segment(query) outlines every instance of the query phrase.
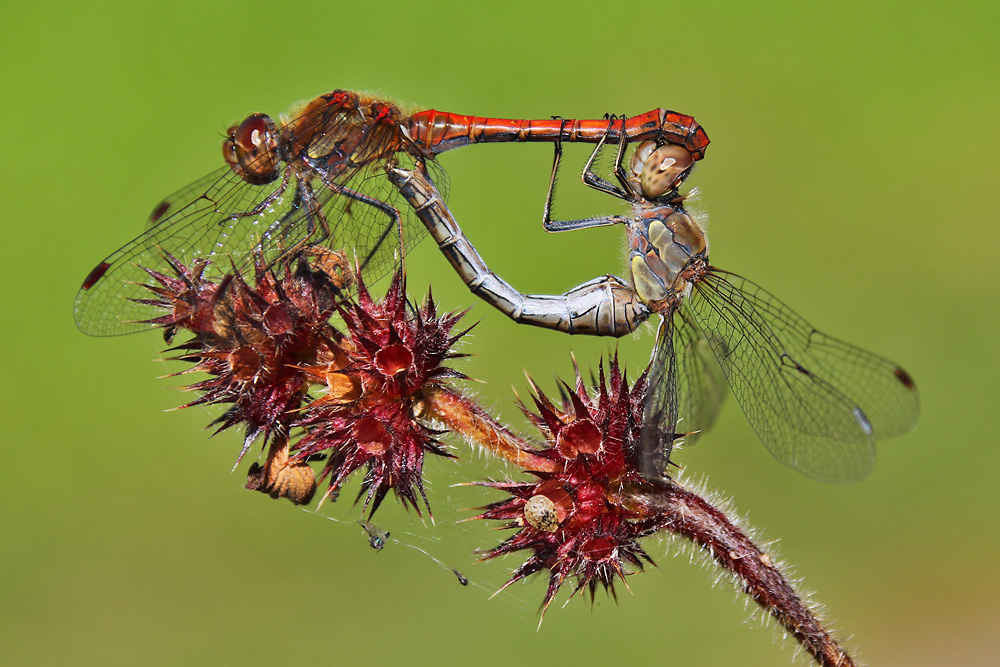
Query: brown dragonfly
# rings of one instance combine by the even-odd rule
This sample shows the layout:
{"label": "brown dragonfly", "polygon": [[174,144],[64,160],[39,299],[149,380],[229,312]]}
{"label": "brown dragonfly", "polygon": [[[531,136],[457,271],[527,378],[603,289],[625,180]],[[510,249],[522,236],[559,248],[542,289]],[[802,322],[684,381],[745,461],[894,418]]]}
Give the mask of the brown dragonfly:
{"label": "brown dragonfly", "polygon": [[[625,167],[627,135],[611,131],[617,121],[612,118],[583,171],[583,183],[631,204],[630,214],[561,221],[550,219],[551,203],[562,151],[558,142],[542,225],[551,232],[623,224],[628,244],[630,281],[612,276],[599,277],[561,296],[524,296],[492,272],[462,232],[421,163],[412,169],[392,168],[388,174],[427,227],[471,290],[517,321],[569,332],[619,336],[633,330],[654,312],[661,317],[649,371],[642,434],[634,455],[644,475],[652,479],[662,476],[674,445],[682,438],[689,445],[715,422],[728,384],[755,431],[777,460],[809,477],[830,482],[854,482],[870,475],[876,460],[875,440],[904,434],[915,426],[920,402],[914,381],[904,369],[887,359],[820,332],[768,291],[748,280],[709,264],[707,236],[696,218],[686,210],[679,189],[692,170],[697,155],[681,145],[653,140],[640,141]],[[605,144],[617,140],[612,183],[600,177],[592,168]]]}

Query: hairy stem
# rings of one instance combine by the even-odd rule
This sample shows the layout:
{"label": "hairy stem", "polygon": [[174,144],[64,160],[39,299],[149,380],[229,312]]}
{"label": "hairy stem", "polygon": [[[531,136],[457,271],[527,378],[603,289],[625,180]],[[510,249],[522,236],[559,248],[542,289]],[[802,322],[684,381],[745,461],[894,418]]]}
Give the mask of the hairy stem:
{"label": "hairy stem", "polygon": [[[708,552],[720,567],[736,576],[745,592],[782,625],[821,666],[828,667],[854,667],[855,663],[833,638],[772,561],[726,513],[692,491],[671,482],[624,486],[617,495],[617,501],[639,513],[658,517],[662,529],[681,535]],[[438,420],[456,433],[526,470],[554,472],[554,462],[532,454],[530,445],[506,429],[475,403],[452,389],[437,387],[425,392],[425,417]]]}
{"label": "hairy stem", "polygon": [[762,551],[724,512],[693,492],[673,482],[656,486],[652,492],[644,488],[633,490],[639,498],[639,504],[662,516],[664,529],[685,537],[706,550],[719,565],[737,577],[746,593],[781,624],[813,657],[817,663],[826,667],[852,667],[856,664],[827,631],[812,611],[799,597],[766,552]]}
{"label": "hairy stem", "polygon": [[428,388],[424,393],[424,411],[422,417],[440,421],[450,430],[487,449],[497,456],[515,464],[523,469],[550,472],[556,470],[556,465],[553,461],[539,457],[531,452],[531,446],[505,428],[495,419],[474,402],[452,389],[437,386]]}

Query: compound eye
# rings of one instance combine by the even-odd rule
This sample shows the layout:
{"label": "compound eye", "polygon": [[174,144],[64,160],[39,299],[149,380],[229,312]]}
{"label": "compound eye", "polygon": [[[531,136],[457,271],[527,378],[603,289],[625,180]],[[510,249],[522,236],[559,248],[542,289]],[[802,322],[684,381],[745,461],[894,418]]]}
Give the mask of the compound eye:
{"label": "compound eye", "polygon": [[226,161],[237,175],[246,182],[256,185],[266,184],[276,179],[279,175],[278,161],[280,157],[274,131],[273,121],[266,115],[257,113],[248,117],[238,126],[229,128],[227,133],[228,137],[223,144],[223,154]]}
{"label": "compound eye", "polygon": [[631,171],[635,176],[639,176],[642,172],[645,164],[654,150],[656,149],[656,145],[654,141],[646,141],[639,144],[634,153],[631,159],[630,165]]}
{"label": "compound eye", "polygon": [[274,128],[273,121],[265,114],[256,113],[249,116],[231,133],[234,142],[245,152],[251,152],[270,138]]}
{"label": "compound eye", "polygon": [[690,153],[682,147],[668,144],[653,151],[643,165],[640,180],[643,195],[648,199],[654,199],[662,196],[678,186],[694,161]]}

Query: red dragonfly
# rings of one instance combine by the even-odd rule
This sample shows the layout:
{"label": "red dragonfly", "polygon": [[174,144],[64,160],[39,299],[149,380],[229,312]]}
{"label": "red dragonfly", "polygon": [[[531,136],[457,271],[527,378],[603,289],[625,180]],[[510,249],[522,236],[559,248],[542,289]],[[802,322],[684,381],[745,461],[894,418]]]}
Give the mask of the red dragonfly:
{"label": "red dragonfly", "polygon": [[206,260],[215,271],[245,270],[258,260],[270,265],[311,246],[322,245],[334,250],[353,251],[367,278],[372,281],[388,272],[427,230],[385,176],[385,169],[425,163],[439,191],[447,192],[447,177],[432,159],[441,152],[473,143],[525,141],[572,141],[596,143],[603,140],[654,141],[684,146],[696,160],[701,158],[710,140],[692,117],[661,109],[613,122],[610,128],[607,120],[516,120],[476,117],[429,110],[407,115],[392,103],[340,89],[319,97],[277,122],[257,112],[229,129],[222,147],[226,165],[169,196],[153,210],[144,232],[99,263],[86,277],[75,301],[76,325],[88,335],[120,335],[152,328],[146,285],[152,281],[146,270],[162,268],[166,254],[187,266]]}

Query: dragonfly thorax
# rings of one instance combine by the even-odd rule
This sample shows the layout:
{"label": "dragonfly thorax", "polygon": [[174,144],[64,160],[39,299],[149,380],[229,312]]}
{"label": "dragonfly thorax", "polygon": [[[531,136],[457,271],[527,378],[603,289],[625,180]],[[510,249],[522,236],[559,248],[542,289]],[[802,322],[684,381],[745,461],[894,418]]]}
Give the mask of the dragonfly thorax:
{"label": "dragonfly thorax", "polygon": [[292,154],[306,160],[318,170],[332,169],[336,171],[356,168],[373,162],[387,159],[394,153],[403,149],[402,115],[398,108],[388,102],[343,91],[335,91],[329,95],[321,97],[308,105],[300,116],[290,121],[287,125]]}
{"label": "dragonfly thorax", "polygon": [[690,291],[690,287],[696,280],[701,268],[707,265],[708,243],[705,233],[694,219],[678,207],[662,206],[637,208],[635,221],[629,226],[630,264],[634,288],[644,304],[653,311],[665,310],[673,306]]}

